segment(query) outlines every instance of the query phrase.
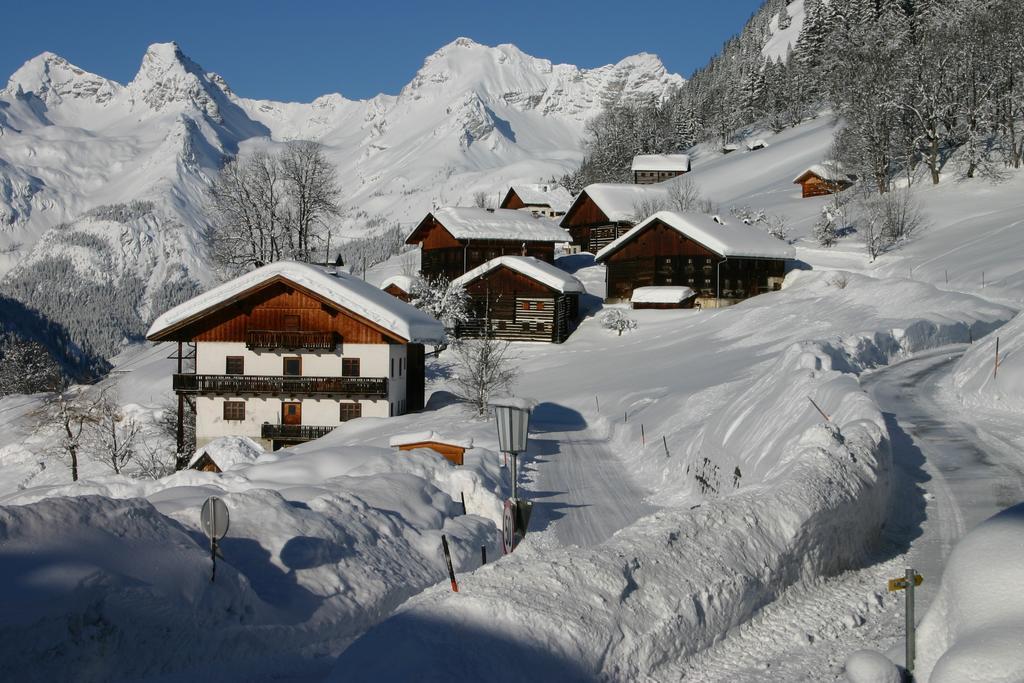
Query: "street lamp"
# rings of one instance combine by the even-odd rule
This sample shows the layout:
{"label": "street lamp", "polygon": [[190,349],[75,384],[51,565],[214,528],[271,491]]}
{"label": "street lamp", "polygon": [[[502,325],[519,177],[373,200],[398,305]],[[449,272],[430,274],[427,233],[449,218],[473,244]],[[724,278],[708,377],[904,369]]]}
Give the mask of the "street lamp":
{"label": "street lamp", "polygon": [[533,400],[513,397],[494,399],[488,402],[495,412],[500,450],[511,455],[510,477],[512,486],[512,500],[506,502],[506,513],[503,526],[505,550],[510,553],[515,544],[515,533],[517,529],[524,533],[528,524],[532,503],[518,500],[517,479],[517,454],[527,450],[530,414],[535,404]]}

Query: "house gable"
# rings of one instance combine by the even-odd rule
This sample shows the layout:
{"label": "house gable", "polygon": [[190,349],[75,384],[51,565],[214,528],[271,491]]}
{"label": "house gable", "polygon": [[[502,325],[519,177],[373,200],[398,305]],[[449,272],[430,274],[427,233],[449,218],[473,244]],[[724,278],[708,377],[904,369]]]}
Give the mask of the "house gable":
{"label": "house gable", "polygon": [[611,222],[608,217],[593,200],[584,189],[573,203],[560,223],[561,227],[568,229],[579,226],[609,223]]}
{"label": "house gable", "polygon": [[405,339],[317,294],[279,275],[199,313],[149,338],[153,341],[222,341],[241,342],[246,341],[247,332],[254,330],[287,330],[286,324],[297,319],[290,317],[286,322],[286,316],[297,316],[299,331],[335,331],[347,343],[406,343]]}
{"label": "house gable", "polygon": [[602,255],[601,261],[611,263],[655,256],[685,256],[722,258],[719,254],[656,218],[642,229],[633,234],[629,239],[618,246],[614,251]]}

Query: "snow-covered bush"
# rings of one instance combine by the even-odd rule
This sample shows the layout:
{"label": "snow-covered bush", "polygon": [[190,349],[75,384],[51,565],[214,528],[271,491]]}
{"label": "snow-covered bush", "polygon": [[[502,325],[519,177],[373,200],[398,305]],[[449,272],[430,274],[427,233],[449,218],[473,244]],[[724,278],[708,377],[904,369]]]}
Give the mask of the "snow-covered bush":
{"label": "snow-covered bush", "polygon": [[785,217],[777,215],[768,215],[764,209],[753,209],[748,206],[735,206],[730,208],[730,213],[746,225],[761,226],[769,235],[783,241],[788,241],[789,235],[789,229]]}
{"label": "snow-covered bush", "polygon": [[43,345],[37,342],[24,340],[19,337],[13,336],[6,339],[0,338],[0,396],[11,394],[27,394],[59,390],[64,385],[64,378],[60,367]]}
{"label": "snow-covered bush", "polygon": [[827,207],[824,207],[819,218],[813,227],[813,236],[818,244],[823,247],[833,247],[837,240],[837,231],[835,223],[831,214]]}
{"label": "snow-covered bush", "polygon": [[464,288],[442,277],[435,278],[424,278],[415,280],[412,287],[410,303],[440,321],[448,332],[454,331],[458,324],[467,320],[469,316],[469,297]]}
{"label": "snow-covered bush", "polygon": [[613,308],[608,310],[601,314],[600,321],[603,328],[615,331],[620,335],[625,331],[630,331],[636,329],[638,325],[636,320],[628,317],[622,309]]}
{"label": "snow-covered bush", "polygon": [[909,188],[892,189],[884,194],[867,194],[858,199],[855,209],[857,217],[858,230],[865,240],[865,247],[872,261],[878,256],[908,240],[927,227],[927,222],[914,195]]}

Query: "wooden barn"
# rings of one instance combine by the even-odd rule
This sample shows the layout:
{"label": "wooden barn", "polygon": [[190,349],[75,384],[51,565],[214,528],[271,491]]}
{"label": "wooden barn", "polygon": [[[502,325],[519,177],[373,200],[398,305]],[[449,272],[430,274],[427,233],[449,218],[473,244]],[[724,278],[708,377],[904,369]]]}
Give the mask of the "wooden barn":
{"label": "wooden barn", "polygon": [[595,253],[628,231],[646,216],[638,217],[637,212],[641,205],[668,201],[668,189],[660,185],[615,184],[601,183],[587,186],[576,198],[559,225],[570,233],[573,245],[578,245],[582,251]]}
{"label": "wooden barn", "polygon": [[663,211],[655,214],[600,251],[595,260],[606,265],[607,301],[629,301],[637,288],[656,286],[685,286],[697,292],[696,302],[704,306],[717,307],[729,305],[761,293],[779,289],[785,274],[788,262],[796,257],[793,247],[753,227],[740,223],[726,225],[706,215]]}
{"label": "wooden barn", "polygon": [[396,275],[388,278],[382,282],[380,288],[385,292],[404,302],[410,302],[411,296],[414,280],[414,278],[404,275]]}
{"label": "wooden barn", "polygon": [[554,248],[556,244],[569,242],[570,236],[549,219],[510,209],[487,209],[472,207],[449,207],[436,210],[425,217],[406,240],[406,244],[419,244],[421,248],[421,272],[426,278],[442,277],[451,280],[496,257],[506,255],[528,256],[550,263],[554,261]]}
{"label": "wooden barn", "polygon": [[572,202],[572,195],[564,188],[555,184],[517,184],[509,188],[502,201],[499,208],[529,211],[534,214],[554,218],[560,217],[565,214]]}
{"label": "wooden barn", "polygon": [[513,341],[534,341],[562,343],[574,329],[579,313],[579,295],[584,292],[584,286],[575,277],[548,263],[529,257],[502,256],[483,264],[457,279],[455,283],[462,285],[470,296],[472,317],[457,327],[455,336],[473,338],[486,336]]}
{"label": "wooden barn", "polygon": [[649,184],[658,183],[691,172],[691,162],[689,156],[685,154],[648,154],[635,156],[632,161],[631,168],[634,184]]}
{"label": "wooden barn", "polygon": [[455,465],[460,466],[464,464],[465,452],[473,447],[473,439],[454,439],[444,437],[433,431],[419,433],[396,435],[389,440],[389,445],[400,451],[409,451],[422,448],[433,450]]}
{"label": "wooden barn", "polygon": [[803,198],[813,197],[834,194],[847,189],[856,182],[856,176],[845,172],[837,162],[824,162],[810,167],[794,179],[793,183],[801,185]]}
{"label": "wooden barn", "polygon": [[630,300],[633,309],[675,309],[694,308],[697,296],[694,290],[686,286],[644,286],[635,288],[632,292]]}

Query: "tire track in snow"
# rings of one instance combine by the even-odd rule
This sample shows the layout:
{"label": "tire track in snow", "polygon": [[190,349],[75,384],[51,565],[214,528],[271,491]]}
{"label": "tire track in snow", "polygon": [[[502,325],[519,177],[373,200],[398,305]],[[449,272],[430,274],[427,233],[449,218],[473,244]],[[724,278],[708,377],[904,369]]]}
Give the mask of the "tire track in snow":
{"label": "tire track in snow", "polygon": [[533,474],[532,481],[526,486],[535,505],[531,527],[549,529],[556,540],[565,545],[592,546],[610,538],[615,532],[658,508],[644,502],[645,492],[635,484],[624,465],[611,450],[607,440],[596,438],[590,430],[549,432],[544,434],[545,452],[532,458],[529,464]]}

